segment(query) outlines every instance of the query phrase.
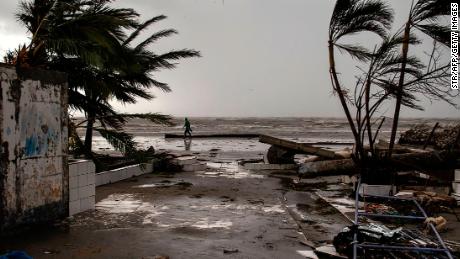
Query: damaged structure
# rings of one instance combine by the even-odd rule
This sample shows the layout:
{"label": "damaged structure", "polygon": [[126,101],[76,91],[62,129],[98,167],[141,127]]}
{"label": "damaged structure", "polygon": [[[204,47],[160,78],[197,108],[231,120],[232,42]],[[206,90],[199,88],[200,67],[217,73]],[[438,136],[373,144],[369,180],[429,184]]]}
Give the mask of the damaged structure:
{"label": "damaged structure", "polygon": [[67,216],[68,212],[69,189],[68,185],[69,179],[67,159],[67,78],[66,74],[36,69],[17,69],[13,66],[0,64],[1,89],[0,94],[0,126],[2,130],[0,134],[1,152],[0,183],[0,233],[19,225],[50,221]]}

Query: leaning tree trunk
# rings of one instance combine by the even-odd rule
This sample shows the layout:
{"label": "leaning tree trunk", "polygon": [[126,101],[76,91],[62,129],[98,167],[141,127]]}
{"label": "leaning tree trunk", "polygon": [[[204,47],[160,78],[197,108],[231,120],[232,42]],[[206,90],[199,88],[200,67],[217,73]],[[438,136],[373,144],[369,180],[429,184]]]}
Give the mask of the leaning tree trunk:
{"label": "leaning tree trunk", "polygon": [[406,24],[405,28],[404,35],[402,50],[402,59],[400,76],[398,86],[396,93],[397,95],[395,109],[391,134],[389,146],[389,150],[388,155],[391,156],[395,142],[396,135],[398,127],[401,105],[403,96],[404,86],[404,81],[407,59],[408,51],[409,47],[410,27],[410,18]]}
{"label": "leaning tree trunk", "polygon": [[349,124],[356,144],[356,148],[360,158],[364,158],[364,151],[363,146],[361,142],[360,137],[357,131],[351,115],[342,89],[340,85],[335,67],[334,48],[333,41],[328,41],[329,45],[328,47],[329,53],[330,73],[333,81],[334,89],[337,93]]}
{"label": "leaning tree trunk", "polygon": [[374,155],[374,143],[372,135],[371,122],[371,118],[370,109],[369,104],[370,106],[370,97],[371,79],[370,77],[371,69],[370,67],[368,77],[366,84],[365,93],[365,97],[366,121],[366,125],[368,133],[368,138],[370,150],[372,155]]}
{"label": "leaning tree trunk", "polygon": [[85,138],[84,147],[85,156],[89,158],[90,157],[92,156],[92,144],[93,130],[95,119],[95,114],[92,112],[88,112],[88,116],[87,121]]}

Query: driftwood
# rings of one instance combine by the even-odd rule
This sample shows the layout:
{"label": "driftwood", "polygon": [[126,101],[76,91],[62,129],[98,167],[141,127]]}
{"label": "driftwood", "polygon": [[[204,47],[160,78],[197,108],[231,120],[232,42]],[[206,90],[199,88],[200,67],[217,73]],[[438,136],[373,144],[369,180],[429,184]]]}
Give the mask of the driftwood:
{"label": "driftwood", "polygon": [[310,176],[315,176],[338,175],[343,175],[355,170],[356,168],[355,164],[352,159],[340,159],[338,160],[330,160],[318,161],[302,163],[299,168],[299,173],[304,174]]}
{"label": "driftwood", "polygon": [[308,154],[315,155],[328,158],[337,158],[338,156],[332,151],[325,149],[317,147],[312,146],[308,144],[300,143],[295,142],[274,137],[265,135],[260,135],[259,141],[263,143],[278,147],[291,152],[295,154],[298,153],[303,153]]}

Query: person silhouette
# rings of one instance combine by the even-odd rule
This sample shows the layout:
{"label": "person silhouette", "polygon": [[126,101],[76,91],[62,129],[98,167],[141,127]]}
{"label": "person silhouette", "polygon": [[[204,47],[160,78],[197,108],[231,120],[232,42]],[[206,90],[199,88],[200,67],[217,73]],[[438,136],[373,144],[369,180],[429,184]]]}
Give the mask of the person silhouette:
{"label": "person silhouette", "polygon": [[190,121],[189,122],[188,118],[185,118],[185,122],[183,128],[185,128],[184,135],[184,137],[185,139],[188,133],[189,137],[192,137],[191,131],[192,132]]}

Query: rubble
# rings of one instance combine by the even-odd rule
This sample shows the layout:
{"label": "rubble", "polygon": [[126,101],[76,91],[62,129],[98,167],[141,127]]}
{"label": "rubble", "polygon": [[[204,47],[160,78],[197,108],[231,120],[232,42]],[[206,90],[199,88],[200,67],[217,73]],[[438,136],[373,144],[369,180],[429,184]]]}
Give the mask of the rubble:
{"label": "rubble", "polygon": [[[437,149],[460,148],[460,123],[455,125],[446,125],[437,127],[433,134],[432,138],[428,142],[427,144]],[[418,124],[413,127],[402,134],[398,144],[421,145],[425,145],[430,136],[431,130],[432,132],[432,127],[426,124]]]}

